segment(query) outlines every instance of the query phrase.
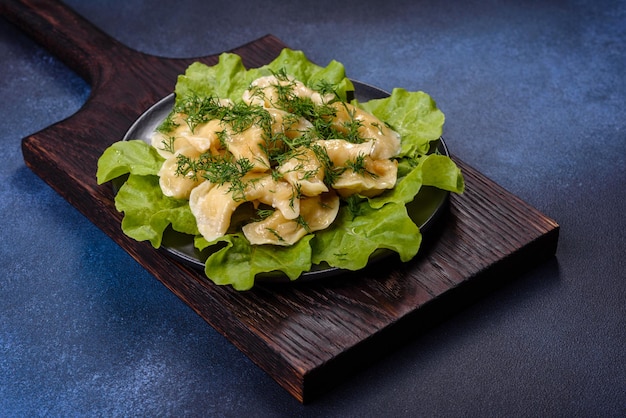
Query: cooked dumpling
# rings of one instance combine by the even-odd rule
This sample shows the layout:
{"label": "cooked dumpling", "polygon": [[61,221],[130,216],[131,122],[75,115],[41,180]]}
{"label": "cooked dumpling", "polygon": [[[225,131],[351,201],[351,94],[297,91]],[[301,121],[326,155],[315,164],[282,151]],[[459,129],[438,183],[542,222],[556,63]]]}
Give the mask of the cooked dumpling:
{"label": "cooked dumpling", "polygon": [[263,175],[252,175],[244,176],[242,179],[246,185],[245,198],[249,201],[257,201],[273,207],[282,213],[282,216],[286,219],[296,219],[300,214],[300,201],[293,186],[286,181],[276,180],[269,174]]}
{"label": "cooked dumpling", "polygon": [[375,141],[369,141],[358,144],[351,143],[344,140],[322,140],[314,143],[324,148],[334,167],[339,168],[341,173],[331,186],[338,191],[341,196],[348,196],[356,193],[370,197],[375,196],[386,190],[394,187],[397,179],[397,162],[389,159],[373,159]]}
{"label": "cooked dumpling", "polygon": [[330,102],[334,97],[333,93],[324,95],[308,87],[300,81],[288,76],[283,77],[279,77],[275,75],[269,75],[257,79],[252,82],[248,90],[243,93],[243,101],[250,105],[256,105],[268,108],[281,108],[284,100],[293,97],[302,97],[310,98],[313,103],[319,105]]}
{"label": "cooked dumpling", "polygon": [[333,121],[333,127],[340,132],[347,133],[350,129],[351,124],[356,123],[358,126],[357,130],[359,137],[366,141],[373,140],[372,147],[371,156],[376,159],[388,159],[394,157],[400,152],[401,146],[400,135],[391,129],[376,117],[371,114],[348,103],[337,102],[332,104],[336,112],[336,116]]}
{"label": "cooked dumpling", "polygon": [[160,155],[166,159],[173,155],[176,151],[186,147],[190,144],[188,142],[183,136],[190,130],[184,121],[182,115],[178,114],[172,118],[172,120],[176,126],[170,132],[164,133],[157,131],[155,131],[151,137],[151,144],[157,151]]}
{"label": "cooked dumpling", "polygon": [[307,229],[313,232],[324,229],[330,226],[335,219],[339,210],[340,202],[339,197],[333,191],[316,196],[304,199],[301,202],[300,212],[302,217],[307,225]]}
{"label": "cooked dumpling", "polygon": [[247,224],[242,228],[245,236],[253,245],[257,245],[268,244],[286,246],[292,245],[308,233],[327,228],[333,222],[337,215],[339,208],[339,199],[335,193],[330,192],[318,196],[302,199],[300,205],[300,218],[293,220],[285,219],[280,211],[275,211],[268,217],[264,220]]}
{"label": "cooked dumpling", "polygon": [[209,151],[214,154],[218,153],[221,145],[218,134],[224,130],[224,128],[219,120],[215,119],[197,126],[192,135],[191,131],[181,133],[190,145],[191,145],[200,153],[208,152]]}
{"label": "cooked dumpling", "polygon": [[[374,196],[395,186],[397,174],[397,162],[390,159],[400,152],[400,136],[373,115],[344,102],[334,102],[335,94],[322,94],[287,75],[277,74],[256,79],[243,94],[243,104],[226,100],[211,101],[205,114],[197,115],[190,101],[190,116],[180,113],[171,117],[172,129],[167,133],[154,133],[151,143],[166,160],[158,174],[164,195],[179,198],[187,198],[201,234],[210,242],[229,231],[233,214],[242,203],[250,201],[252,206],[269,205],[275,210],[266,219],[243,226],[243,232],[252,244],[292,245],[305,235],[329,227],[336,217],[339,207],[339,196],[349,196],[356,193],[366,196]],[[180,174],[191,167],[199,172]],[[328,131],[328,122],[335,131]]]}
{"label": "cooked dumpling", "polygon": [[293,139],[302,136],[307,131],[313,128],[313,125],[306,119],[276,108],[266,108],[267,111],[272,118],[272,135],[283,134],[288,138]]}
{"label": "cooked dumpling", "polygon": [[328,191],[328,187],[324,183],[324,169],[317,158],[314,152],[309,148],[301,147],[294,152],[292,157],[289,159],[278,168],[278,172],[282,175],[283,179],[299,190],[302,195],[307,196],[315,196]]}
{"label": "cooked dumpling", "polygon": [[370,156],[373,150],[373,141],[364,142],[359,144],[352,143],[344,140],[336,139],[332,139],[328,140],[324,140],[316,141],[314,145],[323,147],[335,167],[342,167],[346,165],[346,162],[353,161],[362,156]]}
{"label": "cooked dumpling", "polygon": [[170,197],[181,199],[188,199],[192,190],[203,180],[199,173],[190,172],[185,175],[181,175],[177,173],[178,167],[178,155],[181,154],[191,158],[197,158],[199,153],[193,146],[188,146],[178,151],[167,158],[161,167],[158,173],[159,179],[159,184],[164,195]]}
{"label": "cooked dumpling", "polygon": [[374,160],[368,157],[364,157],[362,171],[357,172],[349,168],[343,172],[333,184],[334,189],[342,196],[349,196],[354,194],[358,194],[369,197],[373,197],[395,186],[397,178],[397,162],[393,160]]}
{"label": "cooked dumpling", "polygon": [[224,235],[229,228],[232,216],[237,207],[244,201],[242,200],[235,200],[231,191],[229,191],[231,184],[227,183],[221,185],[217,185],[206,181],[191,191],[189,203],[191,211],[196,219],[199,232],[207,241],[211,241]]}
{"label": "cooked dumpling", "polygon": [[224,138],[224,143],[230,153],[232,153],[236,160],[243,159],[247,159],[252,165],[251,172],[263,172],[269,170],[270,166],[269,158],[263,149],[265,142],[263,129],[260,126],[254,125],[241,132],[235,133],[229,128]]}

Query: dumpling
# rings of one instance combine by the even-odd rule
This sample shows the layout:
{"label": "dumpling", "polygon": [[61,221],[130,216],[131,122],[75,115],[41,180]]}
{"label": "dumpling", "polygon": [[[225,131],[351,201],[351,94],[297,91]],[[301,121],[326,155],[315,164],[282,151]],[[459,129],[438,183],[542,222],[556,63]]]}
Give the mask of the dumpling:
{"label": "dumpling", "polygon": [[348,103],[336,102],[332,104],[336,112],[336,116],[332,124],[334,128],[340,132],[347,133],[351,123],[355,122],[359,125],[357,130],[359,137],[366,141],[373,141],[370,155],[375,159],[388,159],[394,157],[400,152],[401,146],[401,142],[400,135],[391,129],[376,117],[371,114]]}
{"label": "dumpling", "polygon": [[302,117],[300,117],[282,110],[274,108],[268,108],[266,109],[272,118],[272,135],[283,134],[288,138],[293,139],[302,136],[307,131],[311,130],[314,126],[309,121]]}
{"label": "dumpling", "polygon": [[314,152],[309,148],[301,147],[294,152],[293,156],[280,166],[277,171],[282,175],[283,179],[299,190],[302,195],[307,196],[315,196],[328,191],[328,187],[324,184],[324,169],[317,158]]}
{"label": "dumpling", "polygon": [[189,205],[192,213],[196,219],[199,232],[207,241],[211,241],[224,235],[229,228],[232,216],[237,207],[245,201],[241,200],[235,200],[230,190],[230,183],[226,183],[219,185],[206,181],[192,190],[189,199]]}
{"label": "dumpling", "polygon": [[330,102],[334,97],[333,93],[324,95],[308,87],[300,81],[288,76],[283,77],[274,75],[269,75],[254,80],[250,85],[249,89],[245,91],[242,98],[244,102],[250,105],[256,105],[268,108],[281,108],[283,103],[281,103],[285,98],[294,97],[302,97],[310,98],[314,104],[321,105]]}
{"label": "dumpling", "polygon": [[197,158],[200,153],[193,147],[188,145],[167,158],[162,165],[158,173],[159,179],[159,184],[164,195],[170,197],[181,199],[188,199],[192,190],[204,180],[199,173],[190,172],[185,175],[181,175],[177,173],[178,165],[178,155],[182,154],[191,158]]}
{"label": "dumpling", "polygon": [[328,140],[320,140],[315,142],[315,145],[323,147],[334,166],[338,167],[342,167],[346,165],[346,162],[353,161],[362,156],[371,156],[373,149],[373,141],[364,142],[358,144],[339,139],[332,139]]}
{"label": "dumpling", "polygon": [[364,157],[363,172],[357,172],[348,168],[341,174],[333,184],[333,188],[342,196],[349,196],[354,194],[358,194],[369,197],[373,197],[378,195],[387,189],[391,189],[395,186],[397,179],[397,162],[394,160],[374,160],[369,157]]}
{"label": "dumpling", "polygon": [[[376,196],[386,190],[394,187],[397,179],[397,162],[389,159],[373,159],[375,141],[369,141],[358,144],[351,143],[344,140],[321,140],[314,143],[324,148],[333,165],[340,173],[331,186],[342,196],[348,196],[354,194],[359,194],[370,197]],[[361,166],[357,170],[354,166]]]}
{"label": "dumpling", "polygon": [[190,131],[182,133],[182,138],[186,139],[189,144],[195,148],[198,152],[202,153],[210,151],[213,154],[218,154],[221,144],[219,138],[218,133],[224,130],[224,128],[219,120],[215,119],[203,124],[196,126],[193,135]]}
{"label": "dumpling", "polygon": [[252,245],[257,245],[270,244],[284,246],[288,246],[292,245],[301,239],[307,233],[306,229],[295,220],[290,220],[285,218],[280,211],[275,211],[262,221],[254,222],[244,225],[242,228],[244,235]]}
{"label": "dumpling", "polygon": [[286,246],[293,245],[308,233],[313,232],[327,228],[333,222],[337,215],[339,208],[339,197],[334,193],[330,192],[318,196],[302,199],[300,205],[300,218],[292,220],[285,219],[280,211],[275,211],[268,217],[264,220],[247,224],[242,228],[245,236],[253,245],[259,245],[268,244]]}
{"label": "dumpling", "polygon": [[238,133],[234,133],[232,129],[228,129],[224,141],[224,143],[230,153],[232,153],[236,160],[243,159],[247,159],[252,165],[251,172],[264,172],[270,170],[270,164],[268,156],[264,151],[265,142],[263,128],[253,124],[250,128]]}
{"label": "dumpling", "polygon": [[270,174],[256,175],[251,175],[243,176],[243,180],[246,184],[245,197],[247,201],[257,201],[273,207],[282,213],[282,216],[286,219],[296,219],[300,214],[300,200],[294,187],[286,181],[276,180]]}

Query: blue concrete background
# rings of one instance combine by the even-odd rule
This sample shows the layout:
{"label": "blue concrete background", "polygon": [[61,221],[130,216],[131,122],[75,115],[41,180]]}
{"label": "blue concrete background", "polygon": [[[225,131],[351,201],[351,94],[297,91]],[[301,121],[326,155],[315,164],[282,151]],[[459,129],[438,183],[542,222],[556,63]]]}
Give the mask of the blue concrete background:
{"label": "blue concrete background", "polygon": [[112,36],[134,49],[161,56],[190,57],[218,53],[271,33],[324,66],[331,58],[344,62],[350,77],[390,90],[395,87],[429,92],[447,116],[444,133],[451,152],[561,224],[561,234],[556,259],[521,273],[517,279],[381,360],[310,405],[302,406],[36,176],[22,162],[20,139],[72,114],[85,102],[91,90],[83,80],[9,23],[0,18],[0,157],[0,416],[359,416],[626,416],[626,129],[626,1],[497,1],[299,2],[110,0],[106,2],[71,0],[67,4]]}

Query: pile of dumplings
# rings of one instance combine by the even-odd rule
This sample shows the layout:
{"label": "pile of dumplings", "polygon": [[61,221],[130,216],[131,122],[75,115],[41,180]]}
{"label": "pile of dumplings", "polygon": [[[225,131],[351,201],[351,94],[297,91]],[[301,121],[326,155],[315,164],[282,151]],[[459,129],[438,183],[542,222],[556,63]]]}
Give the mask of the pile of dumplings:
{"label": "pile of dumplings", "polygon": [[[261,219],[251,219],[240,228],[252,245],[292,245],[306,235],[329,227],[336,218],[342,199],[354,195],[372,197],[394,187],[397,179],[397,161],[392,158],[400,152],[400,136],[376,117],[350,104],[340,100],[332,93],[323,93],[310,88],[292,77],[273,74],[256,79],[243,94],[242,101],[252,109],[268,112],[270,125],[253,124],[243,129],[235,129],[229,121],[217,118],[191,125],[185,113],[170,115],[173,127],[169,132],[157,131],[152,137],[152,144],[165,160],[159,172],[159,184],[164,195],[179,199],[187,199],[201,235],[210,242],[229,233],[234,212],[244,203],[263,209],[266,215]],[[207,160],[207,156],[233,162],[246,161],[245,170],[237,178],[211,182],[202,170],[181,170],[181,161]],[[283,98],[286,90],[290,96],[308,100],[315,106],[326,108],[327,121],[337,133],[336,137],[316,137],[315,122],[304,116],[291,113]],[[284,137],[282,145],[284,153],[278,160],[270,151],[269,141]],[[356,127],[360,141],[345,140],[345,131]],[[219,106],[232,107],[234,103],[227,99],[219,99]],[[297,141],[305,136],[308,141]],[[275,153],[276,144],[271,146]]]}

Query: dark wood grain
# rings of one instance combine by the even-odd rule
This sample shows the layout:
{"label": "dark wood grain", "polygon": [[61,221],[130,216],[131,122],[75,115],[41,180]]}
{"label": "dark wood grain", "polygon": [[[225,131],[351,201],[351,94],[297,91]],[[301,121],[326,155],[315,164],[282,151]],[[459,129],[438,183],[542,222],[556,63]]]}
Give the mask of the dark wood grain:
{"label": "dark wood grain", "polygon": [[[362,270],[325,280],[288,285],[260,285],[245,293],[212,284],[199,272],[184,266],[147,244],[135,242],[121,233],[119,213],[115,210],[110,185],[98,186],[95,179],[96,163],[104,149],[120,139],[135,119],[153,103],[173,90],[177,76],[193,61],[217,63],[217,55],[191,59],[167,59],[140,53],[120,44],[60,3],[4,0],[0,6],[2,14],[55,54],[91,84],[92,93],[85,105],[73,116],[23,139],[22,146],[26,164],[165,285],[300,401],[309,401],[421,330],[436,323],[497,285],[504,283],[520,271],[554,256],[558,240],[559,225],[555,222],[488,179],[459,159],[455,158],[465,175],[467,187],[466,194],[451,197],[448,213],[414,260],[405,264],[391,258]],[[269,35],[234,50],[248,67],[261,66],[276,57],[285,45],[273,36]]]}

